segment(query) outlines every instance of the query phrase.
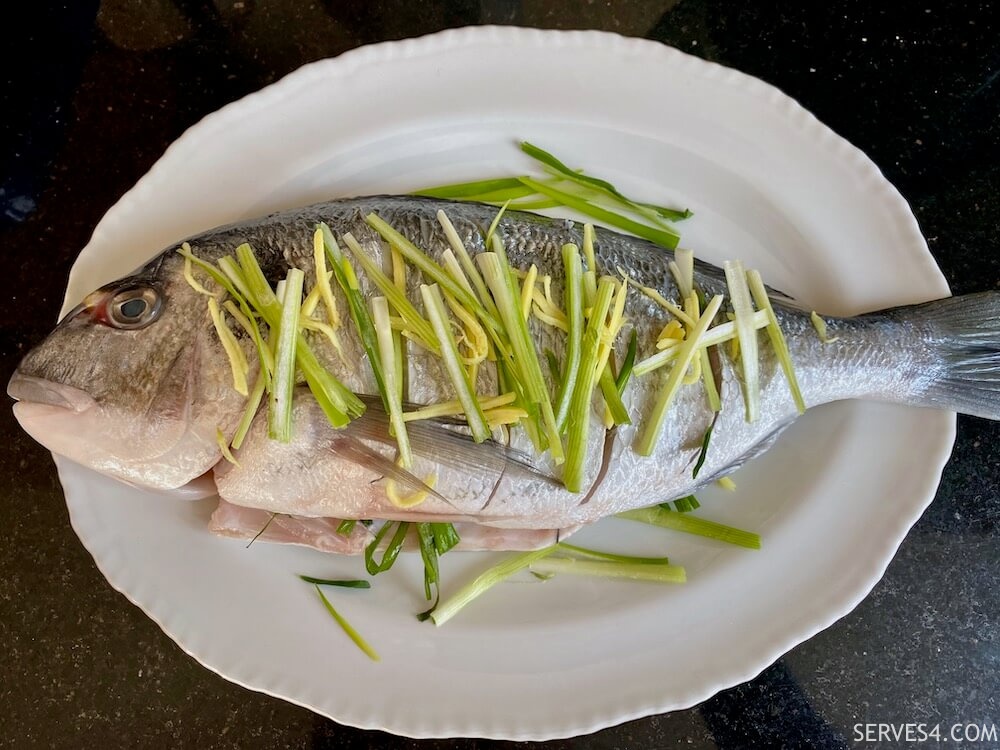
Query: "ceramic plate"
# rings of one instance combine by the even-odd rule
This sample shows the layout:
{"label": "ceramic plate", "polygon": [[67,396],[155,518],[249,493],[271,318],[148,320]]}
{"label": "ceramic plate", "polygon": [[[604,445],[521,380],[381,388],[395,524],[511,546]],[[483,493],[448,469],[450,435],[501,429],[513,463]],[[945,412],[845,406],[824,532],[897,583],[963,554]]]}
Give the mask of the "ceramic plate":
{"label": "ceramic plate", "polygon": [[[689,584],[674,587],[580,579],[504,584],[440,629],[411,616],[423,607],[419,560],[409,559],[376,580],[373,591],[333,591],[334,601],[383,656],[374,664],[349,643],[296,573],[357,576],[362,563],[302,549],[216,539],[204,530],[212,502],[180,503],[127,488],[61,460],[58,465],[74,527],[109,582],[138,605],[193,657],[233,682],[301,704],[345,724],[408,735],[544,739],[580,734],[636,717],[687,707],[757,674],[783,653],[850,611],[878,580],[904,535],[931,499],[954,437],[953,414],[872,404],[846,403],[817,408],[796,423],[770,453],[738,473],[738,493],[703,492],[704,516],[761,532],[764,549],[752,552],[611,519],[580,533],[580,542],[644,554],[666,553],[688,569]],[[690,206],[696,216],[683,224],[683,242],[710,263],[737,257],[761,269],[767,281],[823,313],[846,314],[948,295],[906,203],[869,160],[781,92],[753,78],[654,43],[602,33],[476,28],[364,48],[308,66],[267,88],[221,110],[188,131],[105,217],[72,270],[67,305],[186,235],[234,220],[333,197],[406,191],[429,184],[524,172],[528,167],[515,142],[526,138],[646,199]],[[447,592],[496,558],[453,554],[442,561]]]}

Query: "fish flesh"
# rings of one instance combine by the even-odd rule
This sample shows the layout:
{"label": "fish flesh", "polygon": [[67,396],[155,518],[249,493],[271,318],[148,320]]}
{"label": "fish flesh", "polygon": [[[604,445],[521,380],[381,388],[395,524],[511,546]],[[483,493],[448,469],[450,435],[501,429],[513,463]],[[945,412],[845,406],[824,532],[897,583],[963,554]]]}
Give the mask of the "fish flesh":
{"label": "fish flesh", "polygon": [[[666,378],[668,367],[631,379],[621,397],[633,421],[611,431],[589,430],[582,493],[569,492],[557,480],[561,470],[548,453],[536,456],[523,429],[509,430],[509,445],[485,443],[460,466],[433,450],[433,434],[416,453],[412,474],[436,477],[435,494],[406,509],[388,500],[382,473],[346,447],[361,445],[391,459],[393,447],[373,439],[361,423],[335,430],[306,388],[296,388],[293,404],[293,436],[286,444],[268,438],[266,408],[257,414],[233,464],[223,460],[215,434],[233,435],[246,401],[233,387],[230,365],[201,295],[184,280],[184,260],[173,245],[132,274],[92,293],[22,360],[8,387],[18,421],[29,434],[54,452],[128,483],[160,489],[181,488],[209,472],[221,500],[220,520],[234,507],[303,519],[374,519],[453,522],[509,532],[491,538],[525,546],[516,532],[575,528],[612,514],[685,496],[734,470],[767,448],[798,415],[775,353],[762,336],[759,349],[760,407],[757,420],[746,422],[740,363],[720,346],[722,408],[698,479],[691,468],[714,416],[699,385],[681,387],[651,456],[641,456],[632,448]],[[871,313],[853,318],[826,318],[828,341],[821,340],[807,312],[776,292],[771,295],[808,406],[856,398],[948,409],[994,419],[1000,417],[1000,294],[990,292]],[[197,257],[213,262],[249,242],[272,285],[294,266],[304,271],[307,289],[314,285],[313,232],[324,221],[336,236],[352,233],[375,262],[388,269],[388,248],[364,220],[373,211],[437,261],[449,246],[436,214],[444,209],[471,255],[485,251],[484,234],[498,212],[493,206],[410,197],[374,196],[323,203],[217,228],[186,240]],[[563,244],[582,243],[583,227],[576,222],[511,211],[503,216],[496,229],[513,267],[550,276],[554,299],[563,299]],[[680,297],[669,267],[672,253],[643,240],[596,228],[596,273],[628,278],[675,301]],[[350,322],[339,329],[342,353],[318,336],[311,343],[322,365],[356,394],[378,393],[361,341]],[[673,316],[648,296],[630,286],[625,307],[626,323],[614,348],[618,363],[634,330],[640,359],[655,352],[657,336]],[[431,405],[456,397],[440,358],[416,345],[408,347],[406,401]],[[528,325],[538,352],[551,350],[561,362],[567,345],[563,334],[533,317]],[[696,261],[693,281],[708,296],[728,293],[722,270]],[[496,368],[484,361],[475,384],[478,394],[497,394]],[[407,267],[407,296],[420,309],[420,271]],[[235,326],[233,331],[254,369],[257,365],[253,341]],[[246,534],[248,524],[218,522],[219,533]],[[371,280],[358,271],[360,288],[366,299],[379,294]],[[509,456],[529,456],[532,470],[521,470]],[[347,306],[334,284],[341,311]],[[557,387],[545,372],[550,394]]]}

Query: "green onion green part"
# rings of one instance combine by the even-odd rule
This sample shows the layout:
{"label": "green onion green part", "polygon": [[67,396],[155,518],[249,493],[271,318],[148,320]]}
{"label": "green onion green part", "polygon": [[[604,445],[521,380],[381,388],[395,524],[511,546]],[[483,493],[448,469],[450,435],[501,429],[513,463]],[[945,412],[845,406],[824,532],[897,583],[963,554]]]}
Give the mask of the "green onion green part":
{"label": "green onion green part", "polygon": [[373,323],[377,338],[378,350],[383,372],[385,390],[384,399],[387,403],[387,408],[392,433],[396,439],[399,456],[399,462],[402,468],[409,469],[412,465],[412,451],[403,415],[401,384],[397,382],[396,352],[389,317],[388,303],[385,297],[375,297],[371,301]]}
{"label": "green onion green part", "polygon": [[565,432],[570,405],[578,374],[584,326],[584,296],[582,263],[579,250],[575,244],[567,244],[562,247],[562,254],[565,273],[564,297],[569,330],[567,336],[565,361],[562,370],[562,377],[555,382],[561,383],[558,390],[559,395],[555,411],[557,427],[561,433]]}
{"label": "green onion green part", "polygon": [[328,612],[353,642],[360,649],[372,660],[377,662],[380,661],[380,657],[368,643],[363,638],[331,604],[318,585],[315,587]]}
{"label": "green onion green part", "polygon": [[352,532],[357,523],[357,519],[343,519],[337,526],[336,533],[343,536],[349,536]]}
{"label": "green onion green part", "polygon": [[[365,549],[364,556],[366,569],[370,576],[390,569],[399,555],[409,527],[409,522],[386,522],[379,530],[372,541]],[[394,525],[396,530],[386,548],[381,561],[375,561],[375,554],[378,547]]]}

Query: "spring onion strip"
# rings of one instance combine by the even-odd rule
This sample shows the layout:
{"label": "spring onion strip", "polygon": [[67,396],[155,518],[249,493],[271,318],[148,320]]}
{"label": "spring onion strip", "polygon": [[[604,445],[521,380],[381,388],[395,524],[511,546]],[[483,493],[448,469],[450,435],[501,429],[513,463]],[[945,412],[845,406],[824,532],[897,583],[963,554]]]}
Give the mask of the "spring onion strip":
{"label": "spring onion strip", "polygon": [[567,337],[565,360],[562,367],[562,378],[556,382],[560,383],[556,408],[556,421],[559,432],[564,434],[570,405],[578,374],[584,325],[584,293],[582,263],[579,250],[575,244],[565,244],[562,249],[562,254],[565,272],[565,303],[569,329]]}
{"label": "spring onion strip", "polygon": [[820,340],[823,344],[829,344],[837,341],[840,337],[829,337],[828,332],[827,325],[825,321],[819,314],[812,310],[810,317],[813,326],[817,333]]}
{"label": "spring onion strip", "polygon": [[521,314],[526,320],[530,317],[532,304],[532,298],[534,293],[538,275],[538,270],[536,265],[532,264],[527,273],[521,289]]}
{"label": "spring onion strip", "polygon": [[370,213],[365,218],[366,223],[371,227],[388,243],[398,249],[401,254],[430,280],[454,296],[465,307],[479,316],[488,325],[498,331],[501,327],[500,322],[486,310],[482,303],[473,296],[460,284],[451,278],[443,268],[432,260],[412,242],[392,227],[375,213]]}
{"label": "spring onion strip", "polygon": [[373,661],[380,662],[380,657],[368,643],[364,639],[336,609],[331,604],[318,585],[314,586],[318,594],[328,612],[353,642]]}
{"label": "spring onion strip", "polygon": [[349,536],[353,531],[357,523],[357,519],[344,519],[337,525],[336,533],[342,536]]}
{"label": "spring onion strip", "polygon": [[[409,522],[395,522],[387,521],[379,530],[372,541],[365,548],[364,556],[366,569],[370,576],[390,569],[399,555],[409,527]],[[385,550],[381,561],[376,561],[374,556],[377,549],[383,540],[395,524],[395,531]]]}
{"label": "spring onion strip", "polygon": [[[231,296],[235,293],[240,295],[252,305],[259,307],[260,303],[247,283],[246,276],[240,265],[229,256],[224,256],[218,260],[219,268],[223,271],[225,278],[230,282]],[[238,255],[241,248],[237,248]],[[249,249],[248,245],[244,246]]]}
{"label": "spring onion strip", "polygon": [[397,381],[397,371],[393,336],[389,323],[388,303],[385,297],[376,297],[371,300],[372,316],[377,339],[379,354],[385,380],[385,392],[392,434],[396,439],[399,455],[399,465],[407,470],[412,467],[412,452],[402,412],[401,390]]}
{"label": "spring onion strip", "polygon": [[[516,282],[507,265],[502,265],[500,256],[497,252],[480,253],[477,258],[485,280],[494,298],[513,352],[513,362],[519,374],[519,380],[524,390],[526,400],[541,412],[542,423],[551,457],[557,463],[563,462],[564,454],[549,394],[544,381],[537,351],[526,322],[520,312]],[[493,241],[494,247],[500,248],[501,242]]]}
{"label": "spring onion strip", "polygon": [[[677,358],[680,350],[680,346],[672,346],[635,364],[634,369],[634,375],[644,375],[657,369]],[[707,348],[732,340],[736,340],[736,330],[735,323],[731,321],[710,328],[701,339],[699,343],[699,348]],[[754,329],[765,328],[768,324],[765,311],[756,311],[753,316],[752,323]]]}
{"label": "spring onion strip", "polygon": [[468,378],[468,374],[462,365],[439,286],[422,284],[420,290],[425,310],[440,345],[443,364],[451,379],[473,437],[476,442],[482,442],[490,437],[490,430],[478,399]]}
{"label": "spring onion strip", "polygon": [[612,425],[605,423],[606,428],[615,425],[631,424],[631,420],[625,407],[609,364],[600,372],[599,385]]}
{"label": "spring onion strip", "polygon": [[322,231],[318,228],[314,233],[314,262],[316,273],[316,287],[322,300],[327,313],[327,319],[330,325],[335,328],[340,325],[340,318],[338,309],[329,279],[329,273],[326,267],[326,259]]}
{"label": "spring onion strip", "polygon": [[[434,419],[444,417],[462,415],[463,407],[459,400],[450,400],[403,413],[403,419],[407,422],[425,419]],[[513,403],[517,397],[515,393],[509,392],[498,396],[477,398],[483,411],[499,408]]]}
{"label": "spring onion strip", "polygon": [[634,368],[637,351],[637,331],[633,328],[624,360],[621,368],[615,380],[616,389],[617,389],[620,397],[623,394],[629,380],[634,372]]}
{"label": "spring onion strip", "polygon": [[740,261],[725,261],[724,268],[730,299],[735,317],[734,321],[740,348],[740,361],[742,369],[742,388],[745,406],[745,418],[747,422],[753,422],[758,418],[760,402],[760,384],[757,339],[757,330],[752,321],[754,311],[743,265]]}
{"label": "spring onion strip", "polygon": [[267,383],[270,384],[274,366],[274,360],[272,350],[265,342],[254,315],[245,315],[231,299],[225,301],[223,306],[226,310],[248,334],[254,342],[259,356],[259,360]]}
{"label": "spring onion strip", "polygon": [[239,449],[246,436],[263,399],[267,384],[263,373],[258,373],[254,386],[249,395],[247,402],[230,444],[233,449]]}
{"label": "spring onion strip", "polygon": [[776,356],[780,364],[798,412],[805,413],[806,407],[796,376],[787,343],[759,272],[754,269],[749,269],[746,276],[750,291],[759,310],[765,312],[768,318],[769,325],[765,328]]}
{"label": "spring onion strip", "polygon": [[661,503],[658,507],[668,511],[675,510],[681,513],[691,512],[701,506],[694,494],[676,499],[673,504],[675,508],[671,509],[669,503]]}
{"label": "spring onion strip", "polygon": [[641,564],[577,559],[570,557],[550,556],[530,564],[530,571],[545,576],[549,575],[566,574],[600,577],[617,578],[665,583],[685,583],[687,574],[683,567],[671,564]]}
{"label": "spring onion strip", "polygon": [[596,368],[600,345],[601,331],[605,324],[616,283],[611,277],[602,277],[598,285],[592,312],[582,339],[579,372],[573,390],[567,420],[568,437],[563,482],[567,489],[576,493],[582,491],[583,465],[586,454],[592,404],[593,387],[596,377]]}
{"label": "spring onion strip", "polygon": [[493,567],[485,571],[446,600],[440,603],[430,617],[436,626],[441,626],[453,617],[463,608],[491,588],[521,570],[533,564],[555,551],[558,547],[555,545],[542,549],[511,556]]}
{"label": "spring onion strip", "polygon": [[612,562],[653,565],[664,565],[669,564],[669,557],[640,557],[600,551],[582,547],[564,542],[558,542],[556,546],[560,551],[587,558]]}
{"label": "spring onion strip", "polygon": [[[524,189],[517,177],[494,179],[453,184],[444,186],[428,188],[417,191],[413,194],[429,197],[444,199],[457,199],[468,200],[472,197],[493,193],[500,191],[516,189]],[[530,195],[530,191],[523,194]]]}
{"label": "spring onion strip", "polygon": [[438,343],[434,335],[430,324],[420,314],[407,297],[404,290],[400,290],[393,280],[389,278],[361,246],[351,233],[346,233],[342,239],[369,278],[387,299],[389,303],[406,323],[409,330],[423,342],[424,347],[436,353],[438,349]]}
{"label": "spring onion strip", "polygon": [[699,354],[701,370],[707,399],[710,409],[715,412],[721,411],[722,406],[720,396],[716,384],[714,373],[708,348],[702,348]]}
{"label": "spring onion strip", "polygon": [[[550,377],[553,383],[561,384],[562,380],[562,370],[559,362],[554,352],[547,347],[544,351],[544,355],[549,371]],[[558,422],[558,415],[557,417],[557,424]]]}
{"label": "spring onion strip", "polygon": [[692,471],[692,478],[696,479],[702,468],[706,459],[708,450],[710,443],[713,430],[718,416],[718,411],[713,419],[711,424],[706,431],[703,438],[699,453]]}
{"label": "spring onion strip", "polygon": [[[486,333],[473,314],[468,311],[451,295],[446,292],[443,295],[448,306],[461,325],[464,344],[468,350],[468,355],[461,357],[463,363],[469,366],[477,365],[487,358],[489,351],[489,340]],[[470,382],[475,386],[475,378],[470,375]]]}
{"label": "spring onion strip", "polygon": [[561,204],[557,201],[550,199],[537,199],[539,200],[521,201],[514,201],[508,200],[507,204],[510,209],[522,211],[535,211],[539,210],[559,207]]}
{"label": "spring onion strip", "polygon": [[583,256],[586,263],[586,269],[583,274],[584,292],[584,306],[588,308],[592,306],[596,293],[597,280],[596,269],[596,258],[594,248],[594,226],[588,222],[584,224],[582,246]]}
{"label": "spring onion strip", "polygon": [[424,567],[424,582],[425,598],[429,601],[431,597],[431,586],[439,587],[439,575],[438,554],[435,546],[433,533],[429,523],[417,523],[416,526],[419,548]]}
{"label": "spring onion strip", "polygon": [[183,243],[177,253],[194,264],[210,276],[211,278],[231,295],[235,296],[237,290],[223,272],[218,268],[196,256],[191,249],[188,243]]}
{"label": "spring onion strip", "polygon": [[269,437],[280,442],[290,442],[292,433],[292,398],[295,378],[296,344],[299,334],[299,316],[302,298],[302,288],[304,281],[304,274],[299,268],[290,268],[285,280],[286,284],[282,312],[276,332],[277,336],[274,377],[270,395],[268,417]]}
{"label": "spring onion strip", "polygon": [[183,242],[181,248],[184,252],[183,256],[185,260],[183,274],[186,281],[193,290],[203,295],[214,297],[216,294],[207,289],[194,278],[193,272],[192,251],[188,242]]}
{"label": "spring onion strip", "polygon": [[691,250],[683,248],[677,248],[674,254],[675,262],[678,269],[678,283],[681,294],[684,298],[688,297],[694,289],[694,279],[693,275],[694,263],[694,256]]}
{"label": "spring onion strip", "polygon": [[233,379],[233,387],[240,394],[244,396],[248,395],[247,375],[249,367],[245,354],[239,344],[234,335],[223,318],[217,301],[213,295],[207,298],[208,309],[221,344],[228,358]]}
{"label": "spring onion strip", "polygon": [[[298,363],[314,396],[332,425],[336,427],[345,426],[349,420],[348,414],[356,416],[364,411],[364,404],[320,364],[303,337],[297,337],[296,352]],[[247,301],[251,300],[272,331],[280,324],[282,308],[270,287],[249,245],[244,244],[237,248],[236,253],[248,293]]]}
{"label": "spring onion strip", "polygon": [[563,205],[598,221],[624,230],[668,249],[674,249],[679,241],[679,235],[672,231],[649,226],[596,205],[580,197],[527,177],[521,177],[520,181],[537,192],[559,202]]}
{"label": "spring onion strip", "polygon": [[298,577],[305,582],[313,584],[346,588],[366,589],[370,589],[371,585],[369,581],[361,579],[329,579],[317,578],[299,573]]}
{"label": "spring onion strip", "polygon": [[477,294],[456,256],[451,248],[443,250],[441,257],[442,263],[447,271],[455,281],[462,285],[470,294],[475,295]]}
{"label": "spring onion strip", "polygon": [[683,216],[682,212],[632,201],[620,192],[610,182],[571,169],[551,154],[527,142],[521,142],[521,149],[528,155],[547,166],[551,172],[564,179],[603,194],[628,209],[643,216],[656,225],[668,229],[664,219],[673,216]]}
{"label": "spring onion strip", "polygon": [[618,517],[709,538],[750,549],[760,549],[761,544],[760,535],[683,513],[677,513],[657,507],[618,512]]}
{"label": "spring onion strip", "polygon": [[436,215],[451,248],[458,259],[466,275],[474,288],[480,302],[494,317],[498,317],[498,313],[481,275],[471,258],[465,246],[449,218],[443,210],[439,210]]}
{"label": "spring onion strip", "polygon": [[699,343],[721,306],[723,298],[717,294],[709,303],[706,309],[699,319],[697,324],[682,344],[677,348],[676,361],[659,393],[655,406],[644,426],[635,447],[636,451],[641,455],[648,456],[652,454],[665,421],[667,411],[679,389],[684,376],[699,347]]}

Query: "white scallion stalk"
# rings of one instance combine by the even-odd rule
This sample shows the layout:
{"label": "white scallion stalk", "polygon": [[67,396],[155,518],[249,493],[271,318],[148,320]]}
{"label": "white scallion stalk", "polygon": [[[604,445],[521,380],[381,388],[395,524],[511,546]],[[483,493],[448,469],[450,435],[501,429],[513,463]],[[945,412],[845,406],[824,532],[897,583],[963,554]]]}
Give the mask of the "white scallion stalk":
{"label": "white scallion stalk", "polygon": [[757,329],[753,325],[754,311],[743,265],[740,261],[726,261],[724,267],[730,299],[734,311],[737,336],[740,348],[740,360],[742,371],[742,386],[745,408],[745,418],[747,422],[754,422],[759,415],[760,393]]}
{"label": "white scallion stalk", "polygon": [[769,322],[766,330],[777,358],[781,366],[797,409],[801,413],[805,413],[806,407],[797,379],[787,344],[759,272],[754,269],[747,271],[747,281],[757,307],[767,315]]}
{"label": "white scallion stalk", "polygon": [[596,263],[596,258],[594,248],[594,226],[589,223],[584,224],[583,241],[583,253],[587,266],[586,270],[583,275],[584,301],[585,307],[590,308],[593,304],[597,286]]}
{"label": "white scallion stalk", "polygon": [[463,608],[491,588],[521,570],[535,563],[558,549],[557,544],[543,549],[515,555],[506,559],[481,574],[475,579],[437,606],[430,616],[431,620],[438,626],[442,625],[453,617]]}
{"label": "white scallion stalk", "polygon": [[371,300],[372,318],[378,341],[379,352],[385,380],[385,393],[392,431],[396,439],[399,452],[399,463],[402,468],[409,469],[412,465],[412,452],[402,412],[401,389],[396,381],[397,369],[395,361],[396,357],[393,336],[389,321],[389,307],[385,297],[376,297]]}
{"label": "white scallion stalk", "polygon": [[440,290],[439,286],[423,284],[420,289],[425,311],[440,345],[443,362],[455,388],[458,398],[462,405],[470,431],[477,442],[482,442],[490,437],[490,428],[461,361]]}
{"label": "white scallion stalk", "polygon": [[557,464],[565,458],[550,398],[543,377],[535,345],[524,318],[520,313],[520,298],[508,265],[501,263],[501,256],[495,252],[479,253],[477,259],[485,280],[492,294],[502,321],[502,330],[507,334],[513,354],[513,360],[519,371],[521,384],[528,402],[538,405],[549,446],[550,455]]}
{"label": "white scallion stalk", "polygon": [[296,347],[299,334],[299,319],[304,279],[304,274],[299,268],[290,268],[285,281],[282,306],[277,335],[274,378],[269,405],[269,437],[282,442],[289,442],[292,434],[292,401],[295,377]]}
{"label": "white scallion stalk", "polygon": [[436,215],[448,242],[475,291],[479,300],[495,317],[499,317],[488,291],[484,281],[452,223],[449,218],[443,210],[439,210]]}
{"label": "white scallion stalk", "polygon": [[635,447],[636,452],[645,456],[651,455],[658,440],[668,410],[682,383],[685,374],[699,348],[699,343],[721,306],[723,299],[722,295],[717,295],[710,301],[695,327],[680,346],[674,348],[677,352],[675,362],[659,394],[652,413],[643,427]]}
{"label": "white scallion stalk", "polygon": [[267,382],[263,373],[259,373],[253,388],[250,393],[248,400],[231,442],[232,449],[239,449],[246,436],[263,399]]}

